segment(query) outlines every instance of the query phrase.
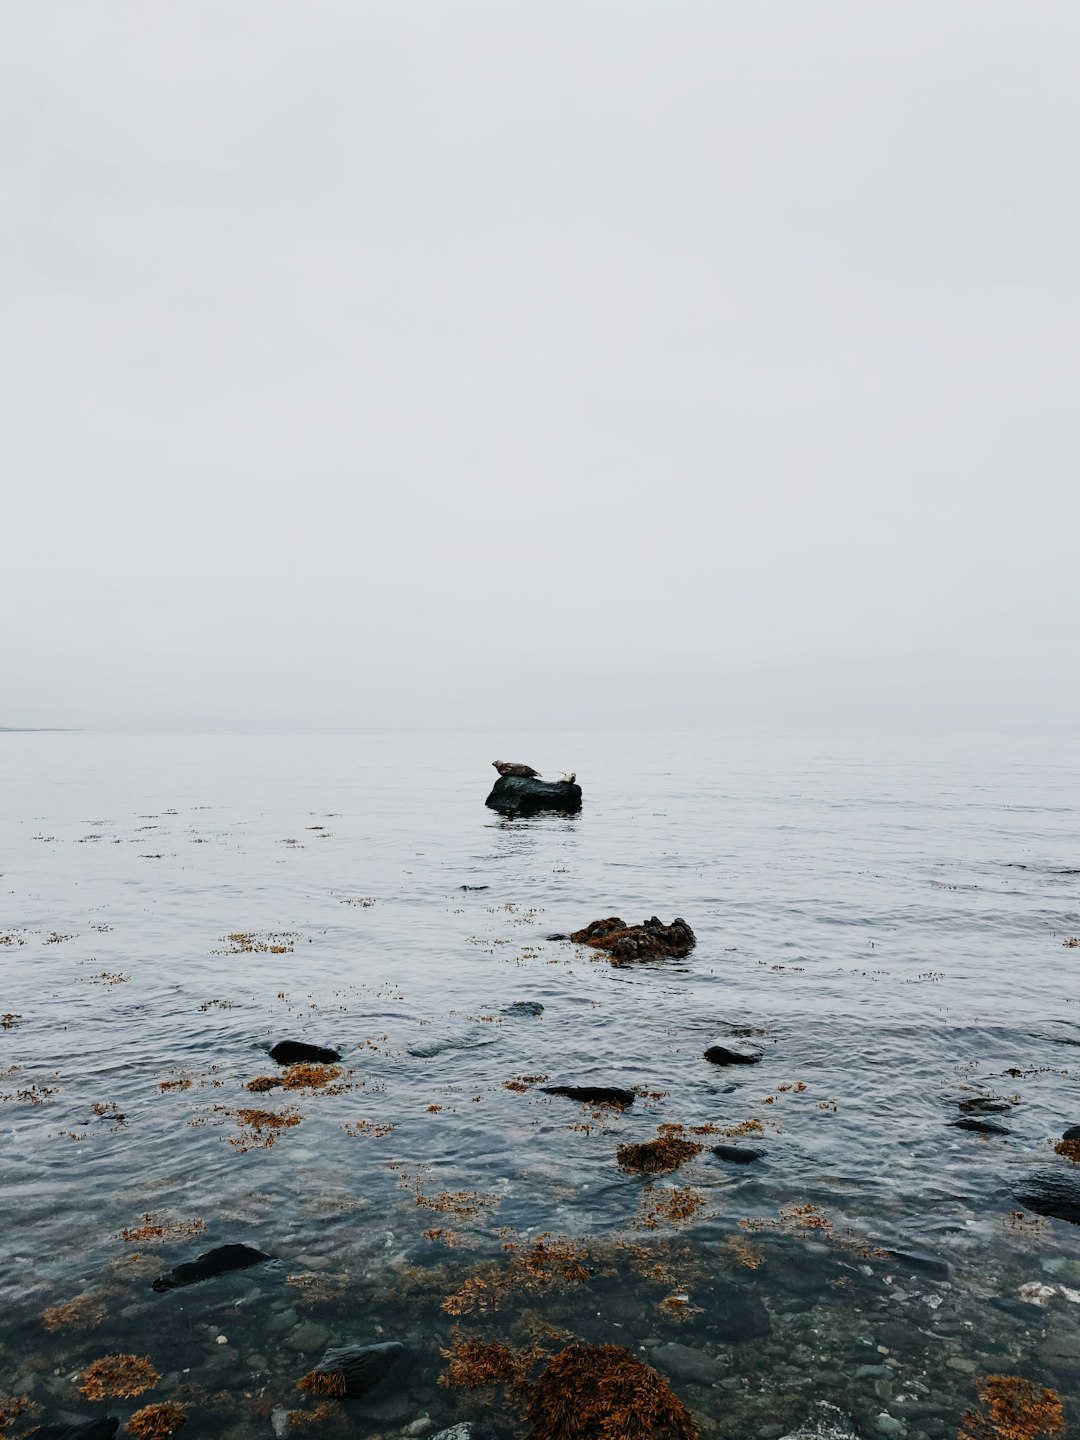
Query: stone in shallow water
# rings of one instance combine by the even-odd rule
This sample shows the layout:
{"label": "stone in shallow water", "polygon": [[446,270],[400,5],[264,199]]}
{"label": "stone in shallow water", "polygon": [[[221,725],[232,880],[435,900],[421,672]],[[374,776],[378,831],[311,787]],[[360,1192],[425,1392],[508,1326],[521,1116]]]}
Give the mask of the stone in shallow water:
{"label": "stone in shallow water", "polygon": [[1047,1170],[1035,1172],[1019,1185],[1015,1193],[1016,1201],[1025,1208],[1042,1215],[1080,1224],[1080,1167],[1075,1167],[1077,1174]]}
{"label": "stone in shallow water", "polygon": [[307,1320],[300,1323],[285,1339],[286,1346],[301,1353],[313,1353],[323,1348],[329,1339],[330,1332],[328,1327],[313,1320]]}
{"label": "stone in shallow water", "polygon": [[1063,1132],[1062,1140],[1067,1141],[1080,1141],[1080,1125],[1076,1125],[1068,1128]]}
{"label": "stone in shallow water", "polygon": [[200,1282],[224,1273],[248,1268],[272,1259],[270,1255],[244,1244],[229,1244],[218,1247],[199,1256],[194,1261],[181,1263],[172,1270],[154,1280],[152,1284],[153,1291],[161,1292]]}
{"label": "stone in shallow water", "polygon": [[975,1133],[988,1135],[1007,1136],[1011,1133],[1007,1127],[993,1121],[966,1115],[950,1123],[952,1127]]}
{"label": "stone in shallow water", "polygon": [[575,783],[551,782],[536,778],[516,776],[500,776],[486,800],[484,805],[507,817],[529,816],[546,811],[577,813],[582,809],[582,789]]}
{"label": "stone in shallow water", "polygon": [[534,1018],[540,1017],[544,1012],[545,1007],[541,1003],[534,1001],[516,1001],[502,1008],[501,1014],[513,1016],[528,1016]]}
{"label": "stone in shallow water", "polygon": [[406,1047],[409,1055],[419,1058],[434,1058],[444,1053],[479,1048],[496,1042],[499,1038],[489,1026],[484,1029],[466,1033],[434,1036],[428,1039],[414,1042]]}
{"label": "stone in shallow water", "polygon": [[722,1380],[727,1372],[723,1364],[712,1356],[701,1350],[676,1342],[672,1342],[658,1346],[650,1355],[650,1362],[661,1371],[674,1379],[709,1385],[717,1383]]}
{"label": "stone in shallow water", "polygon": [[704,1311],[697,1324],[707,1329],[718,1339],[729,1343],[739,1343],[768,1335],[771,1329],[771,1321],[768,1311],[757,1296],[736,1286],[716,1283],[706,1289],[694,1292],[694,1303]]}
{"label": "stone in shallow water", "polygon": [[276,1043],[269,1051],[270,1057],[283,1066],[305,1062],[314,1063],[333,1063],[341,1059],[340,1053],[336,1050],[299,1041],[284,1040]]}
{"label": "stone in shallow water", "polygon": [[766,1152],[760,1149],[722,1144],[712,1147],[712,1152],[720,1159],[737,1164],[747,1164],[765,1158]]}
{"label": "stone in shallow water", "polygon": [[748,1064],[758,1063],[764,1056],[762,1048],[749,1042],[734,1040],[713,1043],[704,1053],[704,1058],[712,1063],[719,1065]]}
{"label": "stone in shallow water", "polygon": [[400,1363],[407,1353],[405,1345],[398,1341],[364,1346],[348,1345],[327,1349],[321,1361],[311,1374],[342,1375],[345,1381],[345,1396],[353,1398],[360,1397],[372,1391],[401,1367]]}
{"label": "stone in shallow water", "polygon": [[819,1402],[812,1407],[805,1423],[793,1431],[784,1436],[782,1440],[854,1440],[854,1433],[850,1420],[839,1408],[826,1402]]}
{"label": "stone in shallow water", "polygon": [[632,1105],[636,1097],[634,1091],[615,1086],[567,1085],[542,1086],[544,1093],[568,1098],[587,1103],[612,1105],[623,1107]]}
{"label": "stone in shallow water", "polygon": [[696,944],[696,937],[685,920],[678,916],[669,924],[665,924],[655,915],[640,924],[628,926],[618,917],[610,917],[592,922],[582,929],[571,933],[570,940],[606,951],[614,962],[623,963],[672,957],[682,958],[689,954]]}
{"label": "stone in shallow water", "polygon": [[102,1417],[84,1422],[49,1425],[39,1427],[30,1434],[27,1440],[109,1440],[119,1428],[119,1419],[112,1417]]}
{"label": "stone in shallow water", "polygon": [[497,1440],[497,1432],[484,1421],[466,1421],[437,1433],[431,1440]]}

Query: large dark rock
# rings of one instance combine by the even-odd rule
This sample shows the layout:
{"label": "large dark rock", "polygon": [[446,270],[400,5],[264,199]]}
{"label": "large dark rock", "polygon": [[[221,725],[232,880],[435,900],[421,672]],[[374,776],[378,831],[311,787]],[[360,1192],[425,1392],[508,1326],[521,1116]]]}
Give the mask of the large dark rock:
{"label": "large dark rock", "polygon": [[345,1397],[356,1398],[366,1395],[393,1375],[399,1368],[404,1369],[403,1363],[408,1348],[398,1341],[363,1346],[351,1345],[328,1348],[319,1364],[311,1373],[318,1375],[343,1375],[345,1383]]}
{"label": "large dark rock", "polygon": [[1080,1167],[1076,1167],[1076,1172],[1049,1170],[1035,1172],[1018,1186],[1015,1196],[1019,1204],[1035,1213],[1080,1225]]}
{"label": "large dark rock", "polygon": [[63,1423],[38,1427],[28,1436],[26,1440],[108,1440],[118,1431],[120,1420],[114,1417],[107,1416],[78,1423]]}
{"label": "large dark rock", "polygon": [[545,1093],[569,1098],[586,1103],[615,1106],[622,1108],[632,1105],[636,1097],[633,1090],[615,1086],[571,1085],[542,1086]]}
{"label": "large dark rock", "polygon": [[502,776],[496,782],[485,802],[486,806],[505,816],[512,817],[526,816],[549,811],[564,813],[578,813],[582,807],[582,789],[577,783],[554,782],[519,776]]}
{"label": "large dark rock", "polygon": [[1068,1128],[1063,1132],[1062,1140],[1067,1141],[1080,1141],[1080,1125],[1076,1125]]}
{"label": "large dark rock", "polygon": [[197,1257],[194,1261],[181,1263],[172,1270],[154,1280],[152,1288],[159,1293],[193,1284],[230,1272],[245,1269],[274,1258],[264,1252],[244,1244],[228,1244],[216,1248]]}
{"label": "large dark rock", "polygon": [[1011,1133],[1008,1128],[994,1121],[980,1118],[976,1115],[965,1115],[950,1123],[952,1127],[971,1132],[986,1135],[1007,1136]]}
{"label": "large dark rock", "polygon": [[750,1163],[765,1158],[766,1152],[761,1149],[720,1144],[712,1147],[713,1153],[721,1159],[731,1163],[742,1164]]}
{"label": "large dark rock", "polygon": [[502,1008],[501,1013],[508,1016],[538,1018],[544,1013],[545,1007],[540,1002],[532,1001],[516,1001]]}
{"label": "large dark rock", "polygon": [[334,1063],[341,1059],[340,1053],[332,1049],[298,1041],[285,1040],[276,1043],[269,1051],[271,1058],[281,1065],[289,1065],[297,1063]]}
{"label": "large dark rock", "polygon": [[571,933],[569,937],[571,941],[606,951],[614,962],[622,963],[671,957],[681,958],[690,953],[696,943],[696,937],[687,923],[678,916],[667,926],[655,915],[639,925],[628,926],[617,916],[595,921],[583,928]]}
{"label": "large dark rock", "polygon": [[723,1066],[734,1065],[745,1065],[757,1063],[763,1058],[764,1051],[754,1043],[734,1040],[713,1043],[704,1053],[704,1058],[714,1064]]}

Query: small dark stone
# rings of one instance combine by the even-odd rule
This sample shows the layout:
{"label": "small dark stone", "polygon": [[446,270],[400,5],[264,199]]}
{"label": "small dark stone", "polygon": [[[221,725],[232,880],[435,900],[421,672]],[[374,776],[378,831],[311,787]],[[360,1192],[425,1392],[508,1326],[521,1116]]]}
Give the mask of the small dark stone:
{"label": "small dark stone", "polygon": [[109,1416],[78,1423],[64,1423],[39,1427],[29,1434],[26,1440],[109,1440],[119,1428],[119,1419]]}
{"label": "small dark stone", "polygon": [[181,1263],[171,1271],[155,1279],[151,1286],[158,1293],[196,1283],[229,1272],[245,1269],[273,1258],[266,1253],[244,1244],[228,1244],[216,1248],[197,1257],[194,1261]]}
{"label": "small dark stone", "polygon": [[323,1063],[332,1063],[341,1059],[340,1053],[332,1049],[297,1041],[285,1040],[276,1043],[269,1051],[271,1058],[281,1065],[289,1065],[302,1062]]}
{"label": "small dark stone", "polygon": [[543,937],[548,941],[565,941],[570,939],[569,935],[565,933],[552,933]]}
{"label": "small dark stone", "polygon": [[958,1105],[959,1110],[964,1114],[982,1115],[1008,1112],[1012,1107],[1012,1102],[1006,1099],[990,1096],[977,1096],[959,1100]]}
{"label": "small dark stone", "polygon": [[738,1164],[745,1164],[765,1158],[766,1151],[759,1149],[722,1144],[712,1147],[713,1153],[723,1160]]}
{"label": "small dark stone", "polygon": [[560,1096],[587,1103],[616,1106],[623,1108],[632,1105],[636,1097],[633,1090],[612,1086],[568,1085],[542,1086],[544,1093]]}
{"label": "small dark stone", "polygon": [[374,1390],[395,1370],[407,1352],[406,1346],[399,1342],[387,1342],[363,1346],[350,1345],[328,1348],[313,1374],[342,1374],[345,1378],[345,1396],[356,1399]]}
{"label": "small dark stone", "polygon": [[548,811],[572,814],[582,809],[582,788],[575,783],[551,782],[540,779],[520,776],[500,776],[485,802],[486,806],[508,817],[526,816]]}
{"label": "small dark stone", "polygon": [[976,1116],[962,1116],[960,1119],[950,1122],[952,1127],[975,1133],[990,1135],[1006,1136],[1011,1133],[1008,1128],[989,1120],[981,1119]]}
{"label": "small dark stone", "polygon": [[513,1016],[528,1016],[536,1019],[543,1014],[545,1008],[541,1003],[533,1001],[518,1001],[510,1004],[502,1009],[501,1014]]}
{"label": "small dark stone", "polygon": [[1080,1141],[1080,1125],[1076,1125],[1068,1128],[1063,1133],[1062,1140],[1067,1141]]}
{"label": "small dark stone", "polygon": [[713,1043],[704,1053],[704,1059],[718,1065],[752,1064],[757,1063],[763,1058],[764,1051],[758,1046],[748,1042],[731,1041]]}
{"label": "small dark stone", "polygon": [[1016,1199],[1020,1205],[1038,1214],[1080,1224],[1080,1174],[1048,1170],[1034,1173],[1025,1180],[1015,1193]]}
{"label": "small dark stone", "polygon": [[704,1312],[701,1321],[717,1339],[731,1343],[739,1343],[768,1335],[771,1329],[771,1321],[768,1311],[757,1296],[738,1287],[718,1282],[701,1291],[695,1290],[694,1301]]}
{"label": "small dark stone", "polygon": [[474,892],[485,891],[490,887],[486,884],[482,885],[474,885],[462,884],[460,887],[461,890],[467,892]]}

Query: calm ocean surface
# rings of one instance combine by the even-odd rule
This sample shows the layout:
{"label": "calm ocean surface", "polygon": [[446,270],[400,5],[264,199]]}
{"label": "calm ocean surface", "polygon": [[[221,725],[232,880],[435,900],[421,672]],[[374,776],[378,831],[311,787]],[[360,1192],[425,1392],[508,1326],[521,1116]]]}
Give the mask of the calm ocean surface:
{"label": "calm ocean surface", "polygon": [[[463,1338],[558,1345],[569,1335],[628,1346],[668,1376],[706,1435],[779,1437],[823,1399],[839,1405],[866,1436],[950,1437],[985,1374],[1025,1374],[1065,1396],[1071,1436],[1080,1432],[1080,1225],[1038,1216],[1016,1198],[1036,1183],[1080,1200],[1080,1165],[1052,1148],[1080,1117],[1080,949],[1064,944],[1080,934],[1080,751],[1069,739],[596,733],[516,736],[434,733],[301,736],[0,735],[0,1091],[0,1391],[30,1402],[13,1428],[174,1400],[190,1405],[186,1439],[291,1434],[284,1411],[313,1406],[294,1386],[330,1343],[405,1341],[410,1357],[370,1399],[344,1402],[315,1431],[369,1436],[486,1415],[509,1424],[509,1401],[438,1384],[446,1348]],[[688,959],[619,969],[597,952],[544,938],[612,914],[634,921],[685,917],[698,937]],[[585,797],[581,816],[503,822],[482,804],[505,750],[549,773],[576,769]],[[245,1089],[254,1077],[281,1073],[265,1051],[280,1038],[335,1047],[345,1071],[329,1092]],[[94,1403],[77,1392],[88,1363],[116,1352],[150,1357],[161,1381],[142,1397]],[[232,1241],[266,1250],[272,1262],[159,1295],[150,1282],[180,1262]],[[617,1145],[654,1138],[665,1124],[706,1147],[673,1174],[645,1177],[618,1168]],[[545,1094],[525,1076],[638,1089],[633,1108],[608,1113]],[[753,1034],[766,1053],[754,1067],[717,1068],[702,1059],[711,1040]],[[717,1142],[755,1145],[765,1158],[738,1166],[712,1153]],[[957,1119],[982,1121],[1007,1133],[957,1128]]]}

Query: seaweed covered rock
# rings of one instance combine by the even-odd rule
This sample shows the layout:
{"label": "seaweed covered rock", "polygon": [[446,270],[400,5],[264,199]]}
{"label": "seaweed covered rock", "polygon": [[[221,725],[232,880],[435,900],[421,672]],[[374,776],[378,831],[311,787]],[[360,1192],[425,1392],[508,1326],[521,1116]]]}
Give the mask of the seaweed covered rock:
{"label": "seaweed covered rock", "polygon": [[394,1374],[404,1369],[403,1363],[408,1348],[398,1341],[363,1346],[351,1345],[328,1348],[318,1365],[298,1382],[298,1388],[313,1394],[326,1395],[335,1398],[356,1398],[366,1395]]}
{"label": "seaweed covered rock", "polygon": [[151,1287],[158,1293],[189,1285],[230,1272],[244,1269],[271,1260],[271,1256],[246,1244],[228,1244],[216,1248],[199,1256],[193,1261],[181,1263],[172,1270],[154,1280]]}
{"label": "seaweed covered rock", "polygon": [[609,1344],[598,1345],[573,1344],[553,1356],[532,1388],[526,1409],[532,1440],[595,1440],[595,1436],[618,1437],[622,1440],[656,1440],[660,1435],[678,1440],[697,1440],[698,1431],[689,1412],[660,1374],[623,1347]]}
{"label": "seaweed covered rock", "polygon": [[499,778],[485,801],[486,806],[507,817],[527,816],[545,812],[572,814],[582,809],[582,789],[577,783],[558,781],[546,781],[533,777],[506,775]]}
{"label": "seaweed covered rock", "polygon": [[655,915],[639,925],[627,925],[619,916],[595,921],[583,928],[570,934],[569,940],[608,952],[614,962],[623,963],[672,957],[679,958],[686,956],[694,947],[697,939],[686,921],[677,917],[667,926]]}
{"label": "seaweed covered rock", "polygon": [[275,1044],[269,1051],[270,1057],[280,1065],[287,1066],[300,1062],[333,1063],[341,1059],[340,1053],[335,1050],[300,1041],[284,1040]]}

